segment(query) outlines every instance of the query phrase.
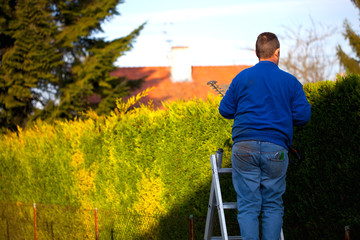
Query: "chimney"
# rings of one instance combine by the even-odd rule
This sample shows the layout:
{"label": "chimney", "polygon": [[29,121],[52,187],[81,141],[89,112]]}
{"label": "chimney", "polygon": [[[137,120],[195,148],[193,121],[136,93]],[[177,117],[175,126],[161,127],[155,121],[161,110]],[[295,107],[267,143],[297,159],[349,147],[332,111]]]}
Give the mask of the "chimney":
{"label": "chimney", "polygon": [[190,58],[190,52],[188,47],[172,47],[171,52],[171,78],[173,82],[187,82],[192,81],[192,68]]}

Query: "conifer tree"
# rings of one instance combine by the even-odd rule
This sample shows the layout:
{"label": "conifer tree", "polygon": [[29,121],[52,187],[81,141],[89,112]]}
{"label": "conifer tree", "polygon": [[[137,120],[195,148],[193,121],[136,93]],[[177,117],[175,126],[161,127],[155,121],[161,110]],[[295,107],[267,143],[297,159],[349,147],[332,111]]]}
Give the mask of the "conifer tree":
{"label": "conifer tree", "polygon": [[[360,56],[360,37],[353,29],[350,25],[348,21],[345,20],[344,24],[345,26],[345,31],[344,35],[347,40],[349,40],[349,43],[354,53],[355,55],[356,53],[356,58],[350,56],[344,52],[340,45],[337,46],[337,55],[339,59],[340,63],[346,70],[347,71],[351,73],[360,74],[360,64],[359,66],[360,60],[359,62]],[[360,0],[351,0],[358,9],[360,10]]]}
{"label": "conifer tree", "polygon": [[34,110],[34,106],[35,102],[41,102],[41,95],[40,91],[47,87],[50,83],[56,84],[57,79],[56,75],[51,72],[62,65],[61,55],[52,42],[52,37],[56,32],[56,26],[51,20],[51,13],[45,11],[45,1],[38,0],[36,4],[32,4],[31,1],[9,1],[8,6],[6,2],[1,3],[1,20],[0,75],[0,123],[2,127],[7,127],[12,128],[23,123]]}
{"label": "conifer tree", "polygon": [[73,118],[90,106],[99,113],[106,113],[115,107],[115,99],[126,95],[129,88],[141,81],[131,81],[110,76],[110,72],[115,69],[114,63],[116,59],[132,48],[132,43],[145,25],[140,26],[128,35],[111,41],[106,40],[92,36],[101,30],[101,23],[110,17],[118,14],[116,7],[122,0],[9,0],[0,2],[0,128],[6,128],[15,129],[17,125],[23,126],[28,120],[40,117],[44,119]]}

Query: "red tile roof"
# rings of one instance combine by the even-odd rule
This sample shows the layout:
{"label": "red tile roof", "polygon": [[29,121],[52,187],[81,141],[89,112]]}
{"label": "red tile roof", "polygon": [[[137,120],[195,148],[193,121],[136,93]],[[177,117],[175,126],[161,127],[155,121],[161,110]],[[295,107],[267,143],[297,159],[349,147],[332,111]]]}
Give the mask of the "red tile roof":
{"label": "red tile roof", "polygon": [[129,67],[119,68],[112,73],[113,76],[124,77],[135,80],[146,77],[144,82],[141,88],[131,92],[130,96],[133,96],[149,88],[154,87],[156,88],[149,92],[149,96],[143,99],[142,102],[145,103],[150,99],[152,99],[156,109],[162,106],[161,101],[169,101],[181,99],[188,100],[192,99],[195,97],[203,99],[206,99],[209,92],[215,94],[213,89],[208,86],[207,82],[212,80],[217,81],[220,87],[227,88],[233,79],[240,71],[251,66],[239,65],[232,65],[230,66],[192,66],[192,82],[172,82],[170,75],[171,71],[171,67]]}

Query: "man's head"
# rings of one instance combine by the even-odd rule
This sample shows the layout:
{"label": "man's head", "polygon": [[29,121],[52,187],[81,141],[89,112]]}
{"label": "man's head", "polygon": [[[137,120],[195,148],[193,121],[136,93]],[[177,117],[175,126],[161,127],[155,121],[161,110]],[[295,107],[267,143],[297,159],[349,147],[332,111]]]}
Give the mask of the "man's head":
{"label": "man's head", "polygon": [[280,50],[280,43],[276,35],[272,33],[268,32],[264,32],[259,35],[256,42],[256,54],[259,59],[260,60],[271,59],[275,57],[277,57],[277,63],[279,58],[280,53],[279,48]]}

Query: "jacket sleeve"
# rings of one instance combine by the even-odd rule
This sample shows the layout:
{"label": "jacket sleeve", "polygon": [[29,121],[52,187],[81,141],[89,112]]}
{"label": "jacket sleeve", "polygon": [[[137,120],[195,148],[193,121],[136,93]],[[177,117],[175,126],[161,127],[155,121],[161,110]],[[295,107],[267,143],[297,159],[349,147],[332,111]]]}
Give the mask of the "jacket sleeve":
{"label": "jacket sleeve", "polygon": [[304,125],[310,120],[311,114],[311,106],[308,102],[304,92],[301,83],[300,85],[296,90],[292,103],[292,112],[293,124],[296,126],[300,126]]}
{"label": "jacket sleeve", "polygon": [[220,104],[219,108],[219,112],[224,118],[229,119],[234,119],[235,114],[237,109],[236,102],[234,98],[233,84],[231,84],[225,95],[221,101]]}

